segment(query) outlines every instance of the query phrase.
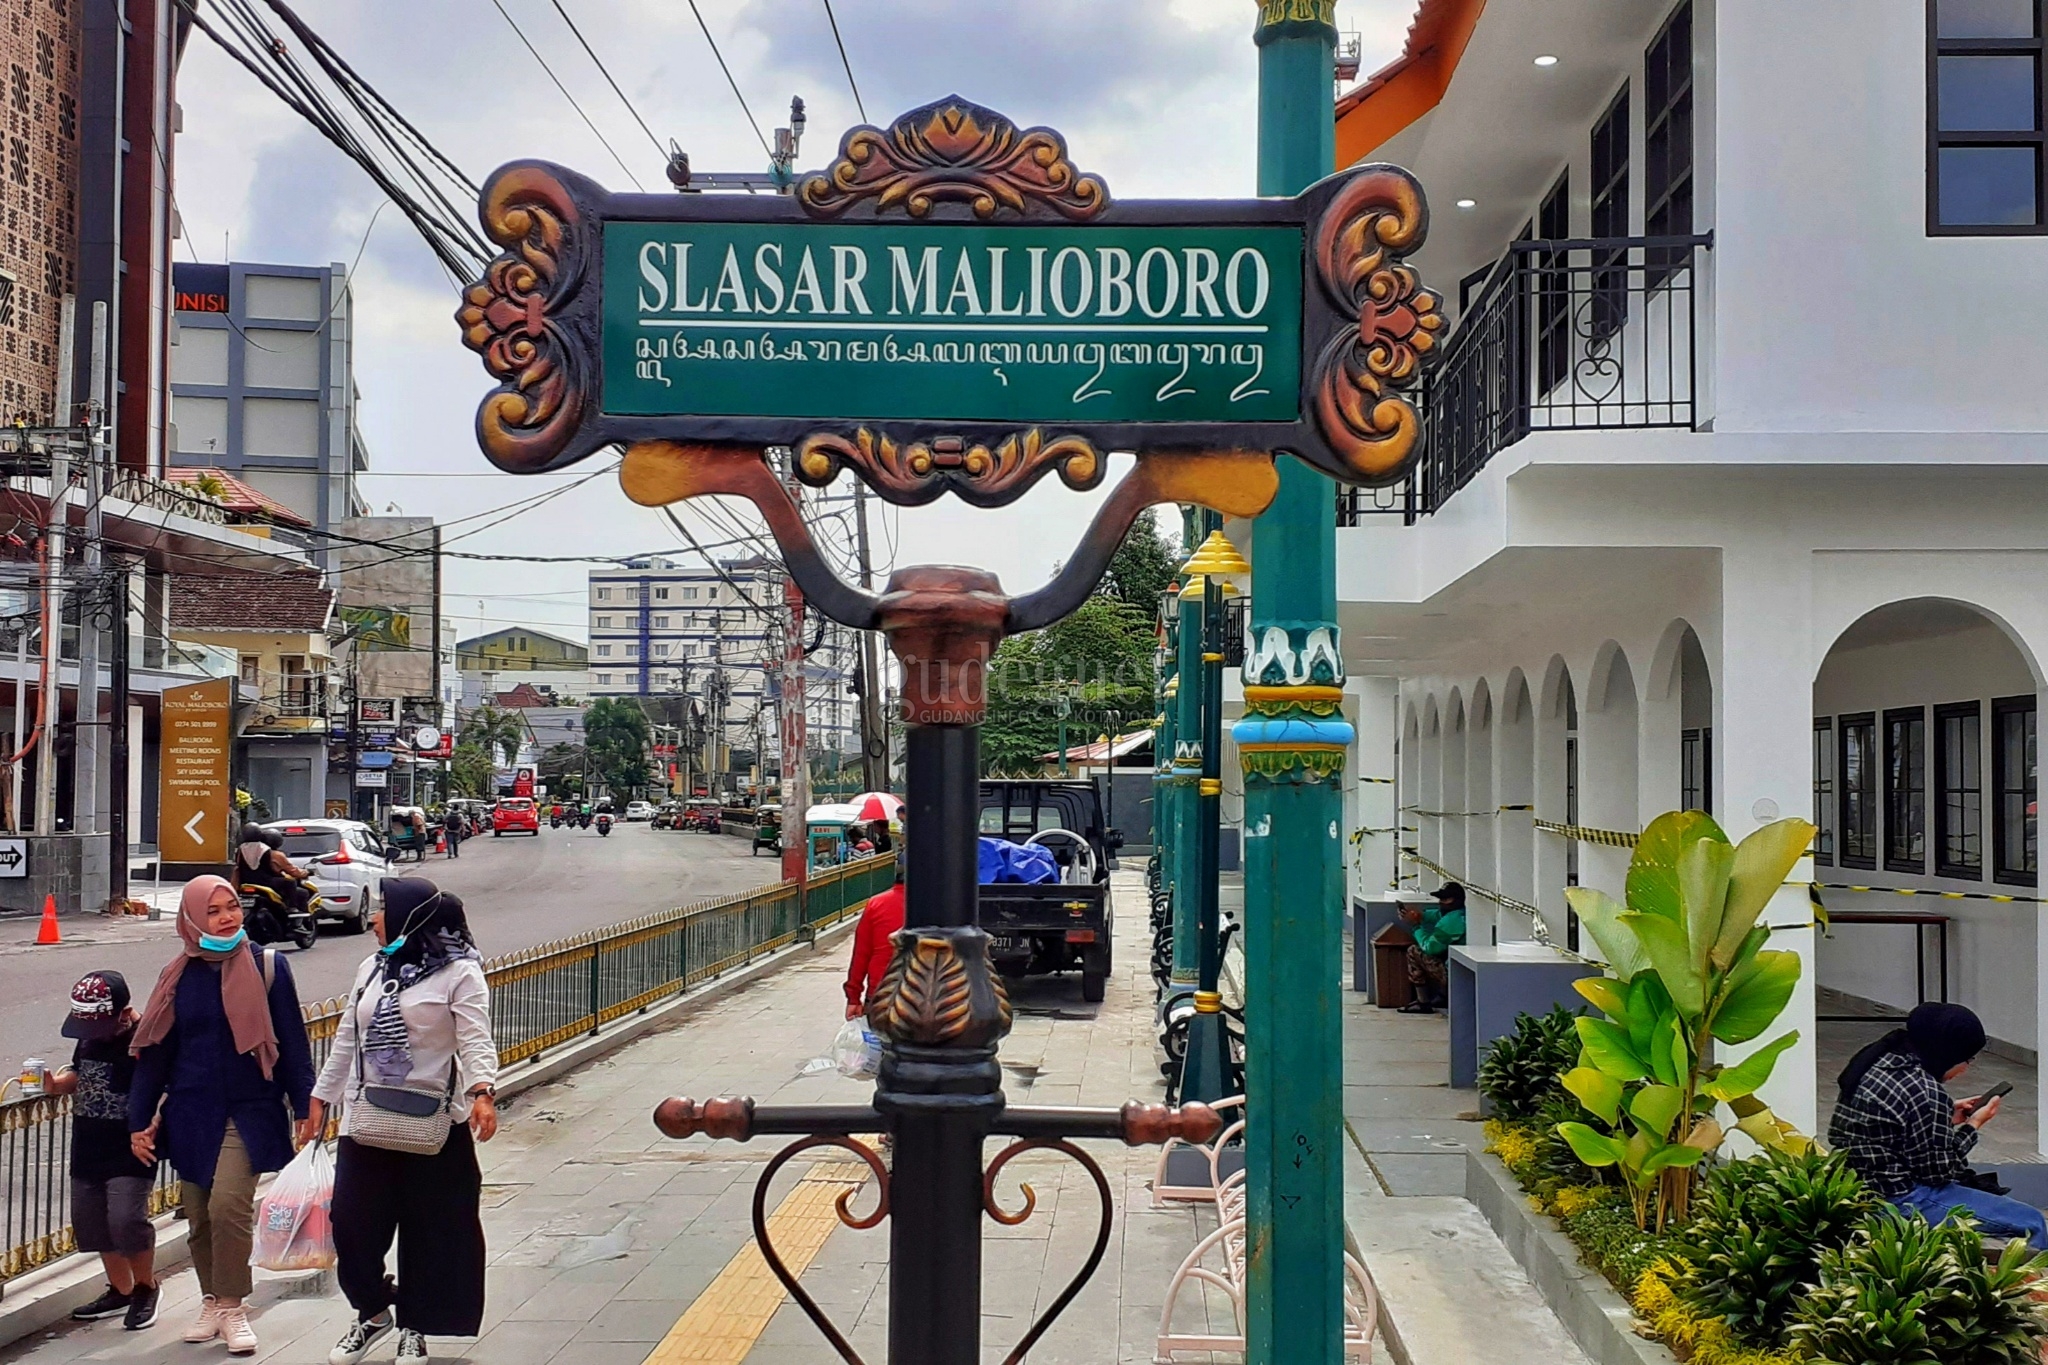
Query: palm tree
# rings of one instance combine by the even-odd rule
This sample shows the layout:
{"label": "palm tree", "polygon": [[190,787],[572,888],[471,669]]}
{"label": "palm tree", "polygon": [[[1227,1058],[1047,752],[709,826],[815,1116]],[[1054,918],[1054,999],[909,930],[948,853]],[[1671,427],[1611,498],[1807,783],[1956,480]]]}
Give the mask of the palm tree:
{"label": "palm tree", "polygon": [[502,754],[504,763],[509,766],[515,761],[519,750],[526,737],[526,725],[523,717],[512,711],[486,705],[471,714],[461,731],[461,741],[473,744],[487,753],[495,751]]}

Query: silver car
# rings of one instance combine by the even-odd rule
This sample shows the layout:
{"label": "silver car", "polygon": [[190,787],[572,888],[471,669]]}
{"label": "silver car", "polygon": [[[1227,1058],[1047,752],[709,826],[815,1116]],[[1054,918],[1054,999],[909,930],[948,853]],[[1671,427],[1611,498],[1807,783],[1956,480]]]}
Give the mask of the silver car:
{"label": "silver car", "polygon": [[369,927],[369,916],[378,909],[379,884],[391,872],[391,857],[379,834],[372,826],[352,819],[317,819],[274,821],[265,826],[281,835],[283,852],[297,865],[310,868],[322,902],[316,917],[339,921],[349,933],[360,933]]}

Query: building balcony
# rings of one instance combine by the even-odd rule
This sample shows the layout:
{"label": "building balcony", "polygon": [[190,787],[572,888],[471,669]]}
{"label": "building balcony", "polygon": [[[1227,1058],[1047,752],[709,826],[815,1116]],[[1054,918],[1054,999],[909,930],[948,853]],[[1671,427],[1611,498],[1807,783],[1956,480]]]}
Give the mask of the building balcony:
{"label": "building balcony", "polygon": [[266,735],[326,734],[330,714],[328,676],[320,672],[273,673],[264,671],[252,677],[245,673],[242,678],[243,689],[256,694],[244,733]]}
{"label": "building balcony", "polygon": [[1502,451],[1535,432],[1695,428],[1700,415],[1699,283],[1712,235],[1516,241],[1490,270],[1467,281],[1459,319],[1424,381],[1419,404],[1423,418],[1422,450],[1410,478],[1389,488],[1340,490],[1337,524],[1355,526],[1375,515],[1396,514],[1410,521],[1439,509]]}

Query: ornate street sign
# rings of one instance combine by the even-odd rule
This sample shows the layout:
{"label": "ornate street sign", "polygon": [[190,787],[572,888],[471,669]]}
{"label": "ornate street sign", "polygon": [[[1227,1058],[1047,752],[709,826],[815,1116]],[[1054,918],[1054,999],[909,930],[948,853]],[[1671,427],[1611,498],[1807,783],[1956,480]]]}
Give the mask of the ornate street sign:
{"label": "ornate street sign", "polygon": [[1060,136],[953,97],[844,136],[836,161],[786,196],[618,194],[546,162],[516,162],[497,171],[483,193],[483,223],[506,252],[467,293],[458,320],[500,384],[478,411],[479,440],[492,461],[514,473],[559,468],[611,443],[797,449],[799,476],[821,486],[849,466],[884,498],[913,505],[952,491],[981,506],[1009,502],[1051,470],[1076,489],[1100,483],[1108,450],[1290,452],[1345,482],[1382,483],[1402,475],[1416,447],[1418,415],[1396,392],[1414,380],[1443,323],[1438,300],[1405,262],[1427,230],[1423,194],[1405,170],[1377,164],[1343,171],[1294,199],[1114,202],[1101,178],[1075,168]]}

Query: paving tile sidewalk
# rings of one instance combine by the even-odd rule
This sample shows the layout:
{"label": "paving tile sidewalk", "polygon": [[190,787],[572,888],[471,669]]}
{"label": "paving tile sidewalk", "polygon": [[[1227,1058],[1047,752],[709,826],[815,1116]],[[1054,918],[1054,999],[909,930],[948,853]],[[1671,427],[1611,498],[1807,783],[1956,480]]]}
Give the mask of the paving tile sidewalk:
{"label": "paving tile sidewalk", "polygon": [[[831,1074],[799,1076],[802,1062],[826,1052],[842,1018],[840,985],[850,940],[843,935],[771,974],[681,1012],[660,1029],[561,1081],[523,1094],[508,1106],[499,1138],[482,1148],[490,1261],[485,1331],[477,1341],[433,1341],[434,1359],[509,1365],[639,1365],[749,1238],[755,1180],[778,1146],[665,1140],[649,1118],[663,1096],[750,1094],[765,1103],[862,1102],[872,1087]],[[1027,983],[1017,994],[1017,1024],[1002,1053],[1009,1095],[1018,1102],[1112,1104],[1163,1093],[1152,1044],[1146,913],[1140,878],[1119,876],[1117,969],[1102,1007],[1081,1005],[1075,978]],[[1093,1142],[1118,1206],[1109,1253],[1095,1278],[1030,1358],[1036,1363],[1149,1361],[1166,1281],[1208,1224],[1190,1208],[1149,1209],[1152,1152]],[[1040,1203],[1034,1218],[1012,1230],[989,1223],[984,1265],[987,1359],[998,1360],[1086,1257],[1096,1230],[1096,1195],[1086,1175],[1063,1158],[1034,1153],[1014,1163],[999,1189],[1005,1208],[1020,1205],[1019,1177],[1032,1183]],[[184,1346],[177,1338],[197,1307],[197,1287],[189,1268],[168,1276],[161,1323],[145,1333],[124,1333],[117,1322],[67,1326],[0,1351],[0,1363],[98,1361],[195,1362],[222,1356],[219,1346]],[[887,1225],[871,1232],[835,1231],[803,1279],[874,1363],[885,1358]],[[350,1316],[327,1276],[311,1281],[265,1280],[253,1298],[260,1362],[322,1363]],[[783,1304],[748,1360],[797,1363],[838,1359],[789,1303]],[[771,1209],[807,1170],[807,1156],[786,1167],[770,1196]],[[1207,1305],[1220,1325],[1229,1315],[1221,1302]],[[857,1212],[871,1206],[872,1188],[855,1199]],[[372,1356],[390,1359],[390,1338]]]}

